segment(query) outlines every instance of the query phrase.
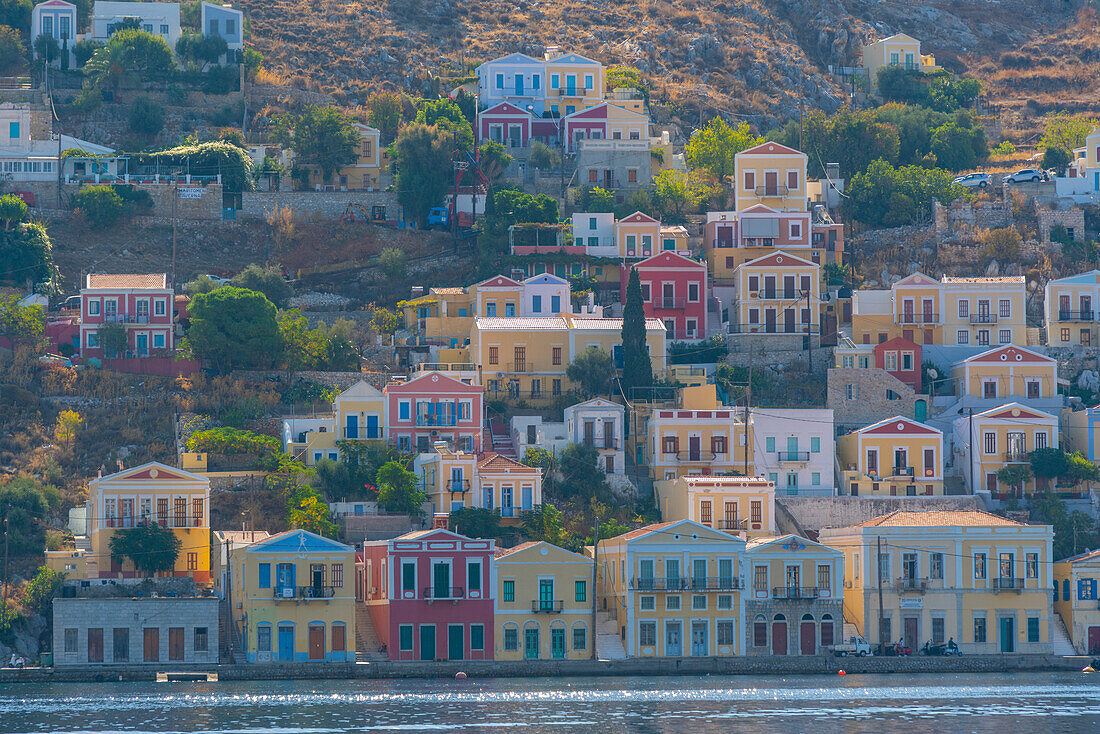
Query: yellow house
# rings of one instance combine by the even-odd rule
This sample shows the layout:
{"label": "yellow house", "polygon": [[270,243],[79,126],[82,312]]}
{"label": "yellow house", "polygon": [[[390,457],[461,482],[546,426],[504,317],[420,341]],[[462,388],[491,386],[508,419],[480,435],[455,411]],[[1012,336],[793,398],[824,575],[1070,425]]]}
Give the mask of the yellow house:
{"label": "yellow house", "polygon": [[962,278],[944,276],[938,281],[918,271],[894,284],[889,291],[855,291],[852,324],[853,342],[867,344],[877,344],[898,336],[922,345],[928,344],[993,346],[1012,344],[1023,346],[1027,344],[1025,280],[1023,276]]}
{"label": "yellow house", "polygon": [[776,211],[805,211],[807,198],[806,181],[807,155],[799,151],[769,140],[735,155],[735,173],[734,190],[736,211],[741,212],[755,206],[761,205]]}
{"label": "yellow house", "polygon": [[1054,585],[1054,611],[1060,617],[1069,633],[1075,652],[1080,655],[1100,655],[1100,603],[1098,593],[1100,582],[1100,550],[1093,550],[1056,562],[1053,567]]}
{"label": "yellow house", "polygon": [[89,484],[85,535],[76,537],[77,550],[47,551],[47,566],[74,579],[138,578],[144,576],[129,558],[120,562],[111,557],[110,540],[116,534],[142,525],[155,524],[168,528],[180,540],[181,548],[172,571],[157,576],[190,578],[199,583],[210,583],[209,478],[153,461],[145,464],[91,480]]}
{"label": "yellow house", "polygon": [[746,542],[739,537],[685,519],[646,526],[601,542],[596,549],[599,574],[600,609],[614,620],[628,657],[708,657],[741,655],[745,652],[742,625],[744,611],[742,567]]}
{"label": "yellow house", "polygon": [[647,258],[657,253],[657,247],[661,240],[661,221],[640,212],[634,213],[616,222],[615,227],[616,244],[620,258]]}
{"label": "yellow house", "polygon": [[231,595],[228,600],[249,662],[343,662],[355,660],[355,551],[352,547],[301,529],[281,533],[261,541],[233,548],[230,552]]}
{"label": "yellow house", "polygon": [[1056,360],[1023,347],[1003,346],[972,356],[953,365],[951,375],[956,387],[956,393],[965,404],[977,404],[981,401],[995,401],[999,405],[1008,400],[1017,400],[1037,407],[1048,404],[1057,407],[1061,400],[1057,392],[1058,364]]}
{"label": "yellow house", "polygon": [[746,554],[749,584],[745,592],[746,655],[813,655],[825,653],[830,645],[843,638],[844,555],[838,550],[795,535],[784,535],[776,538],[758,538],[748,540]]}
{"label": "yellow house", "polygon": [[[565,371],[570,363],[587,349],[598,349],[612,356],[616,367],[622,368],[622,319],[580,316],[563,313],[557,316],[515,318],[477,317],[471,330],[470,356],[477,365],[489,399],[508,399],[532,402],[549,401],[569,390],[571,385]],[[666,361],[665,326],[660,319],[646,318],[647,339],[653,371],[664,371]]]}
{"label": "yellow house", "polygon": [[575,53],[556,54],[558,48],[552,47],[547,50],[545,71],[548,82],[546,93],[546,105],[554,112],[563,117],[574,112],[591,108],[602,103],[606,84],[605,70],[602,64],[596,61]]}
{"label": "yellow house", "polygon": [[895,416],[837,438],[836,443],[842,479],[841,493],[852,495],[887,495],[892,496],[943,495],[944,442],[942,432],[925,424],[900,416]]}
{"label": "yellow house", "polygon": [[749,539],[776,535],[774,511],[775,484],[761,477],[699,476],[681,476],[676,479],[656,481],[654,487],[659,511],[665,521],[688,519],[711,528],[737,534]]}
{"label": "yellow house", "polygon": [[283,441],[285,450],[311,466],[323,459],[339,460],[338,440],[357,440],[361,441],[384,440],[385,413],[383,393],[372,385],[361,380],[338,395],[334,401],[332,413],[317,418],[286,418],[283,423]]}
{"label": "yellow house", "polygon": [[[954,640],[965,654],[1018,653],[1049,653],[1051,648],[1052,527],[1045,525],[1028,525],[985,512],[940,510],[923,512],[897,511],[853,526],[821,529],[818,541],[845,553],[844,617],[873,645],[894,643],[900,639],[915,652],[928,640],[938,644]],[[880,592],[883,614],[879,618]]]}
{"label": "yellow house", "polygon": [[887,66],[901,66],[907,69],[924,73],[929,73],[939,69],[932,54],[921,54],[921,41],[903,33],[899,33],[864,45],[862,67],[870,82],[871,92],[877,91],[877,73],[880,68]]}
{"label": "yellow house", "polygon": [[500,512],[502,525],[513,526],[520,524],[522,512],[533,510],[542,503],[542,468],[532,467],[494,452],[475,454],[451,449],[445,442],[436,442],[431,452],[419,454],[414,460],[413,471],[419,478],[432,506],[432,514],[446,514],[464,507],[476,507]]}
{"label": "yellow house", "polygon": [[788,253],[779,251],[742,264],[736,268],[734,276],[737,324],[737,334],[815,334],[820,332],[821,318],[821,299],[820,292],[821,270],[819,265]]}
{"label": "yellow house", "polygon": [[[1100,270],[1093,270],[1046,283],[1044,308],[1048,346],[1093,346],[1098,344],[1097,319],[1097,308],[1100,303]],[[1090,155],[1096,156],[1096,143],[1087,149]]]}
{"label": "yellow house", "polygon": [[735,474],[751,476],[753,469],[751,450],[752,436],[751,420],[747,425],[743,409],[720,405],[714,384],[704,384],[694,387],[682,388],[677,395],[677,404],[673,407],[654,406],[651,411],[639,411],[634,436],[634,451],[639,463],[649,464],[651,478],[670,480],[685,475]]}
{"label": "yellow house", "polygon": [[1031,494],[1035,491],[1036,479],[1030,478],[1015,486],[1005,485],[997,476],[1001,469],[1012,466],[1030,467],[1030,452],[1037,449],[1059,447],[1059,420],[1057,416],[1029,407],[1017,402],[1013,402],[955,419],[953,426],[953,443],[957,462],[964,473],[964,480],[972,493],[987,491],[997,498]]}
{"label": "yellow house", "polygon": [[452,287],[430,288],[429,294],[398,303],[403,310],[406,328],[415,331],[429,341],[457,347],[462,345],[467,337],[475,314],[476,288]]}
{"label": "yellow house", "polygon": [[[381,134],[379,130],[354,121],[353,126],[360,136],[356,152],[356,161],[339,169],[329,181],[325,180],[321,168],[313,165],[302,166],[309,171],[309,189],[320,190],[329,187],[341,191],[359,190],[376,191],[384,189],[390,182],[390,159],[385,148],[381,143]],[[356,212],[356,219],[360,218],[363,214]]]}
{"label": "yellow house", "polygon": [[593,560],[545,542],[528,542],[509,549],[498,550],[492,568],[496,586],[495,619],[496,628],[494,660],[553,659],[581,660],[594,658],[596,601],[593,594]]}

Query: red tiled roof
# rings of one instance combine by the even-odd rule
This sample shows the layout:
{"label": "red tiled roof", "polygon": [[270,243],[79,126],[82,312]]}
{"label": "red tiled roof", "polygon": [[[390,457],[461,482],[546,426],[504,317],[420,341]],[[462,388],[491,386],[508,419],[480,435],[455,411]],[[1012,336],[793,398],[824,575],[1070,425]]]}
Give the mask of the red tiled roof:
{"label": "red tiled roof", "polygon": [[983,511],[975,510],[953,510],[907,511],[899,510],[858,524],[852,527],[947,527],[964,526],[973,527],[996,526],[1025,526],[1025,524]]}
{"label": "red tiled roof", "polygon": [[146,274],[87,274],[87,289],[162,289],[166,288],[166,275],[162,273],[150,273]]}
{"label": "red tiled roof", "polygon": [[479,469],[520,469],[528,471],[537,471],[538,467],[531,467],[520,462],[495,452],[485,452],[478,454],[477,465]]}
{"label": "red tiled roof", "polygon": [[628,541],[647,534],[654,531],[660,530],[676,523],[674,522],[665,522],[645,526],[620,535],[608,540],[617,540]]}

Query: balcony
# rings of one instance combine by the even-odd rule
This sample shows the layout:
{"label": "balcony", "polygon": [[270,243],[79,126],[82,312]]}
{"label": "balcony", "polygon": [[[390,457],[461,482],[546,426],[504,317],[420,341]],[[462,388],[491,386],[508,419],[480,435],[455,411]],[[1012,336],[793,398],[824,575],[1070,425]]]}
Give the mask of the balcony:
{"label": "balcony", "polygon": [[993,324],[997,323],[998,315],[987,313],[978,313],[976,314],[972,314],[969,318],[970,324]]}
{"label": "balcony", "polygon": [[308,600],[330,599],[335,596],[335,591],[337,587],[329,585],[327,586],[294,586],[286,585],[284,586],[276,585],[273,590],[273,598],[277,600]]}
{"label": "balcony", "polygon": [[1021,450],[1010,450],[1004,454],[1004,461],[1007,463],[1030,463],[1030,458],[1028,452]]}
{"label": "balcony", "polygon": [[1058,311],[1058,321],[1069,321],[1090,322],[1095,320],[1095,314],[1093,310],[1079,311]]}
{"label": "balcony", "polygon": [[819,594],[819,590],[815,587],[773,587],[771,596],[775,599],[797,600],[806,599],[816,599]]}
{"label": "balcony", "polygon": [[464,494],[470,491],[470,480],[456,480],[452,479],[447,481],[447,491],[453,494],[458,493]]}
{"label": "balcony", "polygon": [[712,451],[696,450],[688,449],[690,450],[682,450],[675,452],[676,460],[682,462],[707,462],[715,460],[719,455]]}
{"label": "balcony", "polygon": [[891,477],[914,477],[914,467],[910,466],[895,466],[892,470]]}
{"label": "balcony", "polygon": [[563,600],[540,600],[536,599],[531,601],[531,609],[532,613],[562,613],[563,605]]}
{"label": "balcony", "polygon": [[735,532],[749,529],[749,523],[748,519],[737,520],[722,520],[714,522],[700,522],[703,524],[714,529],[729,532]]}
{"label": "balcony", "polygon": [[899,316],[898,321],[901,324],[912,324],[916,325],[933,324],[938,324],[940,320],[938,314],[930,313],[904,313]]}
{"label": "balcony", "polygon": [[148,314],[119,314],[104,314],[104,323],[113,324],[150,324],[150,318]]}
{"label": "balcony", "polygon": [[427,415],[418,415],[416,418],[416,426],[421,427],[454,427],[458,425],[458,419],[456,414],[445,414],[443,415],[429,414]]}
{"label": "balcony", "polygon": [[778,459],[780,463],[804,463],[809,461],[810,456],[809,452],[801,451],[778,451]]}
{"label": "balcony", "polygon": [[629,586],[630,590],[645,591],[665,591],[669,592],[688,591],[708,591],[735,590],[743,588],[739,578],[731,577],[698,577],[694,578],[682,577],[656,577],[652,578],[631,578]]}
{"label": "balcony", "polygon": [[768,186],[767,184],[762,186],[757,186],[754,188],[754,192],[757,197],[786,197],[790,192],[787,186],[781,185]]}
{"label": "balcony", "polygon": [[992,578],[994,594],[1000,591],[1015,591],[1019,594],[1024,588],[1026,581],[1022,578],[1004,577]]}
{"label": "balcony", "polygon": [[818,334],[822,331],[820,323],[804,324],[768,323],[750,323],[748,324],[730,324],[728,330],[730,334],[784,334],[799,335]]}
{"label": "balcony", "polygon": [[525,361],[518,361],[514,362],[510,365],[508,365],[511,372],[516,373],[524,373],[528,372],[530,364]]}
{"label": "balcony", "polygon": [[601,450],[618,450],[620,447],[620,441],[612,437],[596,439],[592,437],[586,437],[582,440],[585,446],[592,447]]}
{"label": "balcony", "polygon": [[104,517],[103,527],[110,528],[130,528],[153,524],[169,528],[192,528],[203,527],[205,518],[183,515],[161,515],[158,521],[150,517],[139,518],[131,516]]}
{"label": "balcony", "polygon": [[758,300],[801,300],[809,297],[809,291],[797,289],[766,289],[756,291]]}
{"label": "balcony", "polygon": [[658,310],[684,309],[687,302],[685,298],[681,297],[658,297],[653,299],[653,309]]}
{"label": "balcony", "polygon": [[372,427],[358,426],[360,427],[345,427],[341,428],[341,436],[343,439],[356,440],[382,440],[382,433],[380,427],[376,426]]}
{"label": "balcony", "polygon": [[922,593],[926,591],[928,586],[928,579],[912,578],[903,577],[896,579],[895,588],[899,593],[910,592],[915,592]]}
{"label": "balcony", "polygon": [[439,600],[456,601],[466,598],[464,587],[436,586],[431,586],[424,589],[422,598],[430,602]]}

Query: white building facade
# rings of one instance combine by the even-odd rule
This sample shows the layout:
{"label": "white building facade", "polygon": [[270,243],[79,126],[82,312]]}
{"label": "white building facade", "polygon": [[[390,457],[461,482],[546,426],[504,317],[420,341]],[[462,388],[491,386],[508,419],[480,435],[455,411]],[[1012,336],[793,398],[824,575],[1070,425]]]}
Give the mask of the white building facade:
{"label": "white building facade", "polygon": [[752,411],[754,447],[753,458],[756,473],[769,479],[776,486],[776,494],[828,496],[835,494],[834,475],[834,461],[835,453],[833,411],[829,409],[795,409],[759,408]]}

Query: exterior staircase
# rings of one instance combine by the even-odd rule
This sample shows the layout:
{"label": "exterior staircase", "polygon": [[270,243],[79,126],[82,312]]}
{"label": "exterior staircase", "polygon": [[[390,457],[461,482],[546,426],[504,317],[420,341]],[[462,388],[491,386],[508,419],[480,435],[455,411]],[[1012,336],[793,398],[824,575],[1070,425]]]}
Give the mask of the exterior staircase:
{"label": "exterior staircase", "polygon": [[605,612],[597,612],[596,641],[597,658],[601,660],[624,660],[627,656],[620,635],[619,624]]}
{"label": "exterior staircase", "polygon": [[496,420],[492,420],[488,423],[491,446],[491,450],[496,453],[514,460],[519,460],[511,435],[503,421]]}
{"label": "exterior staircase", "polygon": [[234,663],[234,652],[240,650],[238,643],[239,634],[232,618],[232,613],[224,602],[219,604],[219,628],[218,632],[219,648],[219,662],[224,663]]}
{"label": "exterior staircase", "polygon": [[377,634],[366,605],[358,602],[355,607],[356,611],[355,629],[356,643],[356,661],[382,661],[387,659],[387,654],[380,652],[381,642]]}
{"label": "exterior staircase", "polygon": [[1055,613],[1051,631],[1051,651],[1053,655],[1064,656],[1072,656],[1078,654],[1074,648],[1064,622],[1060,614]]}

